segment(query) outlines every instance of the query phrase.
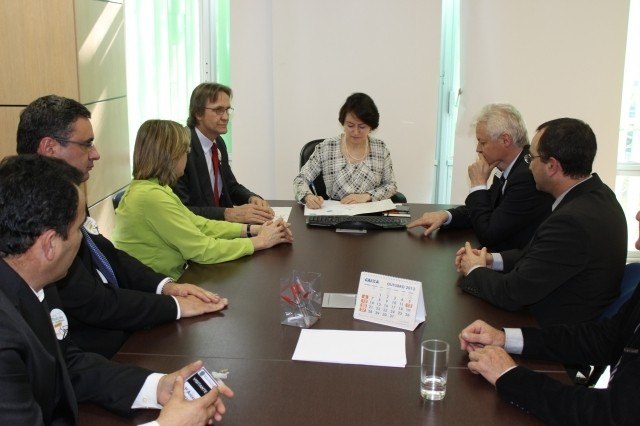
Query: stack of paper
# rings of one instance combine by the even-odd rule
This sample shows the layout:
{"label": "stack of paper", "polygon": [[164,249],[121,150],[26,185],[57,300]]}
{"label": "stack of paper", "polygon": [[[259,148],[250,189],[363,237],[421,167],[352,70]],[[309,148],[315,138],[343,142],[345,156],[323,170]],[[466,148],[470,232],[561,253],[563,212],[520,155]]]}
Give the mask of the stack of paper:
{"label": "stack of paper", "polygon": [[379,366],[400,367],[406,367],[405,332],[352,331],[340,330],[322,330],[302,329],[298,343],[292,358],[292,360]]}
{"label": "stack of paper", "polygon": [[332,200],[325,200],[321,208],[317,209],[311,209],[305,206],[304,215],[309,216],[343,215],[348,216],[380,212],[394,209],[397,206],[389,199],[379,201],[353,204],[341,204],[340,201]]}

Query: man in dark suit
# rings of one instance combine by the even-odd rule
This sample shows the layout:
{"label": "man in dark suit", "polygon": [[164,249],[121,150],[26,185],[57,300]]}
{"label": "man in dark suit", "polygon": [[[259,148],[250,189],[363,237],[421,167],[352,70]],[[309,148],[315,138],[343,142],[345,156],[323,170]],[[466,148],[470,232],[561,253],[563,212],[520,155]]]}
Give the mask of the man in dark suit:
{"label": "man in dark suit", "polygon": [[[516,108],[508,104],[489,104],[482,109],[476,122],[476,131],[478,160],[468,167],[471,188],[464,205],[452,209],[426,213],[420,218],[410,223],[407,227],[425,226],[425,236],[440,228],[473,228],[481,245],[497,251],[524,247],[528,243],[539,224],[550,214],[553,198],[548,194],[537,190],[532,174],[523,158],[529,153],[529,144],[525,123]],[[494,175],[491,187],[487,187],[491,172],[495,167],[500,171]]]}
{"label": "man in dark suit", "polygon": [[[186,317],[217,311],[226,307],[227,300],[191,284],[177,284],[170,279],[157,273],[126,253],[115,248],[112,243],[99,233],[93,218],[87,217],[78,254],[65,278],[58,283],[59,293],[73,329],[75,342],[84,350],[95,352],[110,357],[119,349],[131,332]],[[21,113],[17,136],[17,150],[19,154],[38,154],[64,160],[82,173],[83,180],[87,180],[94,162],[101,158],[93,142],[94,135],[90,120],[90,113],[85,106],[73,100],[53,95],[48,95],[35,100]]]}
{"label": "man in dark suit", "polygon": [[544,123],[538,128],[531,147],[531,153],[524,159],[529,163],[538,188],[552,195],[555,199],[551,215],[540,225],[529,244],[522,250],[514,250],[490,254],[486,249],[474,250],[468,243],[458,251],[455,262],[459,270],[466,276],[459,284],[462,289],[499,307],[510,310],[529,308],[541,325],[578,323],[597,319],[603,310],[617,297],[626,259],[627,229],[624,213],[613,192],[591,170],[597,147],[595,135],[587,124],[577,119],[562,118]]}
{"label": "man in dark suit", "polygon": [[[479,320],[465,328],[460,335],[461,349],[469,352],[469,369],[476,374],[481,374],[494,385],[502,398],[514,405],[537,416],[547,424],[580,425],[636,424],[640,418],[640,354],[640,287],[637,287],[632,297],[612,318],[569,326],[552,326],[539,329],[531,328],[498,330]],[[537,373],[517,365],[507,352],[527,357],[572,363],[613,366],[607,389],[590,389],[579,386],[566,386],[541,373]],[[640,238],[634,244],[640,251]],[[640,211],[636,217],[640,222]]]}
{"label": "man in dark suit", "polygon": [[160,408],[170,402],[170,408],[163,409],[158,420],[177,425],[176,416],[185,424],[203,424],[214,418],[220,420],[225,408],[218,394],[233,395],[224,385],[197,401],[185,401],[183,394],[183,380],[201,367],[201,362],[193,363],[170,375],[158,375],[141,368],[116,364],[96,354],[82,352],[72,343],[67,318],[58,296],[56,287],[48,284],[63,277],[74,258],[82,238],[81,229],[85,215],[85,195],[73,182],[80,178],[77,171],[63,162],[36,155],[6,157],[0,165],[0,303],[0,424],[57,424],[77,424],[78,402],[95,403],[117,414],[131,416],[137,408]]}
{"label": "man in dark suit", "polygon": [[196,214],[211,219],[252,224],[261,224],[274,218],[274,214],[267,201],[238,183],[230,167],[225,143],[221,135],[227,133],[230,115],[233,110],[230,105],[232,92],[229,87],[215,83],[202,83],[195,88],[191,95],[187,125],[191,131],[191,151],[188,155],[186,168],[183,175],[173,189],[185,205]]}

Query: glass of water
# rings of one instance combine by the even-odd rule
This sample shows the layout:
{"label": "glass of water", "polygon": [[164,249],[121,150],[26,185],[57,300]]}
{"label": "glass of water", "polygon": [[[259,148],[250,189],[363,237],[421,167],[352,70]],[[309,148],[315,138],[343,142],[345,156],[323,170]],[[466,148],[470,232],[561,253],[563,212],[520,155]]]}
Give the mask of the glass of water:
{"label": "glass of water", "polygon": [[449,359],[449,344],[442,340],[427,340],[421,343],[421,362],[420,393],[422,398],[428,400],[440,400],[444,398],[446,391],[448,361]]}

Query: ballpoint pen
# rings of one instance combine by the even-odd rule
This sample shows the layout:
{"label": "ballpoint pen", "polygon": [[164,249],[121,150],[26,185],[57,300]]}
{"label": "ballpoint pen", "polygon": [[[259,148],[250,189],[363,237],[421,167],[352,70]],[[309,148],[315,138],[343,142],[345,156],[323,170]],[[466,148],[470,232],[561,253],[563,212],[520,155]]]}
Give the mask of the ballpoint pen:
{"label": "ballpoint pen", "polygon": [[305,325],[308,327],[311,325],[310,315],[308,310],[304,302],[300,299],[301,294],[298,288],[296,283],[292,283],[290,286],[291,294],[292,292],[294,302],[297,306],[302,314]]}
{"label": "ballpoint pen", "polygon": [[317,196],[318,195],[313,181],[308,181],[308,185],[310,188],[313,194],[313,195]]}

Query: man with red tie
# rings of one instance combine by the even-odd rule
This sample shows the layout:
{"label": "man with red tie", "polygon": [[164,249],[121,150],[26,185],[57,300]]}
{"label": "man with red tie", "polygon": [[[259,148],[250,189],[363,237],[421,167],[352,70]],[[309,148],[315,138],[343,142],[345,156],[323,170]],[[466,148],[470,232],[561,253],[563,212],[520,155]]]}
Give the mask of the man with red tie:
{"label": "man with red tie", "polygon": [[267,201],[238,183],[230,167],[225,143],[221,136],[227,133],[230,115],[233,110],[231,106],[232,91],[229,87],[216,83],[202,83],[196,87],[191,95],[187,125],[191,130],[191,148],[184,174],[173,189],[185,205],[196,214],[212,219],[251,224],[261,224],[274,218],[273,212]]}

